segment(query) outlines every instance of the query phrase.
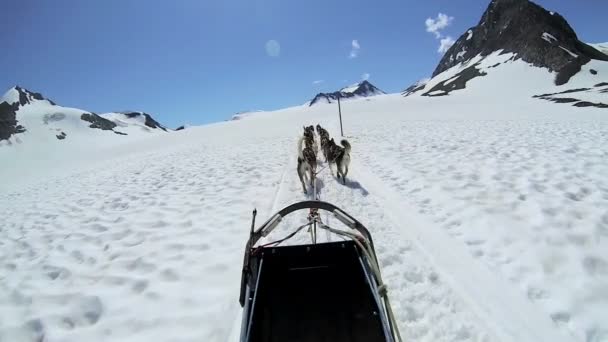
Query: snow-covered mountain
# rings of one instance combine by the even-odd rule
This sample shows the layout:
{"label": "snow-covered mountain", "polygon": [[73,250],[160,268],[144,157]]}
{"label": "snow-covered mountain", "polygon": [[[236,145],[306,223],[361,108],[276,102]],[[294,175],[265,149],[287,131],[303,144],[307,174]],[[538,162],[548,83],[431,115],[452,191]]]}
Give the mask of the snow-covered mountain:
{"label": "snow-covered mountain", "polygon": [[121,112],[117,113],[109,113],[101,114],[100,116],[113,122],[117,124],[118,127],[138,126],[144,129],[157,129],[167,131],[167,128],[162,125],[158,122],[149,114],[142,112]]}
{"label": "snow-covered mountain", "polygon": [[385,94],[383,91],[376,87],[368,81],[365,80],[347,87],[343,88],[338,91],[330,93],[319,93],[309,102],[309,106],[319,103],[331,103],[339,98],[341,99],[352,99],[357,98],[374,96],[378,95]]}
{"label": "snow-covered mountain", "polygon": [[0,141],[7,141],[10,145],[14,142],[37,141],[44,143],[55,141],[62,141],[71,140],[75,138],[93,141],[95,136],[114,137],[132,135],[139,135],[152,132],[167,132],[166,128],[160,124],[148,114],[139,112],[98,114],[80,109],[63,107],[46,98],[42,94],[30,91],[19,86],[15,86],[7,91],[0,99]]}
{"label": "snow-covered mountain", "polygon": [[[445,54],[432,74],[432,79],[424,86],[420,84],[413,85],[404,91],[405,96],[417,93],[426,96],[444,96],[455,90],[464,89],[470,80],[488,75],[508,63],[519,61],[548,71],[547,81],[559,86],[565,84],[592,60],[601,61],[608,61],[608,55],[591,46],[580,41],[575,32],[561,15],[555,12],[550,12],[529,0],[492,0],[477,25],[465,31],[455,43]],[[607,80],[608,75],[599,75],[597,81]],[[588,70],[593,74],[596,70]]]}
{"label": "snow-covered mountain", "polygon": [[604,42],[606,43],[593,43],[587,44],[593,47],[597,50],[604,53],[604,54],[608,55],[608,42]]}

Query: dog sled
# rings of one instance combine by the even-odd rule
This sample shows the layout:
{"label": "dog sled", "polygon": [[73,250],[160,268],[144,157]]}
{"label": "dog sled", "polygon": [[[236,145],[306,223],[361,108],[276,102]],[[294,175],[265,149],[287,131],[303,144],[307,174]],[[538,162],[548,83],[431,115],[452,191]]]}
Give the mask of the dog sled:
{"label": "dog sled", "polygon": [[[243,308],[240,342],[311,341],[360,342],[400,342],[401,340],[385,286],[382,281],[372,238],[367,228],[346,212],[330,203],[319,201],[303,201],[291,205],[279,211],[255,230],[256,211],[254,209],[249,239],[245,249],[239,302]],[[266,237],[279,225],[284,217],[294,212],[308,210],[307,222],[281,239],[257,245],[261,238]],[[302,245],[280,246],[284,242],[303,230],[311,235],[311,243]],[[333,228],[322,222],[319,211],[327,211],[348,228],[342,230]],[[316,234],[322,230],[343,238],[337,242],[317,243]]]}

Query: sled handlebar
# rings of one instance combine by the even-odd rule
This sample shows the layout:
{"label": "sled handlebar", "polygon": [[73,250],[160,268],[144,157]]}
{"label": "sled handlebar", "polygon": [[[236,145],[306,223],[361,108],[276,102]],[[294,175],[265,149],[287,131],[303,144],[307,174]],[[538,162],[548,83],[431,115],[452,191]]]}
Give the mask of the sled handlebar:
{"label": "sled handlebar", "polygon": [[364,238],[368,240],[372,249],[374,249],[373,239],[367,228],[352,216],[333,204],[326,202],[314,200],[308,200],[292,204],[280,210],[271,217],[256,230],[253,231],[247,244],[250,248],[254,246],[260,238],[268,235],[281,221],[284,217],[296,211],[307,209],[321,209],[333,213],[337,219],[350,228],[356,230],[363,235]]}

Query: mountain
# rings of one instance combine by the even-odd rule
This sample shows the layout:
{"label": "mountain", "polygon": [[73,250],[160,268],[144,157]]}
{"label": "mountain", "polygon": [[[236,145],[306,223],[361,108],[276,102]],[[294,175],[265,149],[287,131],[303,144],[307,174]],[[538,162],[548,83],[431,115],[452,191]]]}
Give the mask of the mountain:
{"label": "mountain", "polygon": [[602,43],[588,44],[597,50],[603,53],[608,55],[608,42],[604,43]]}
{"label": "mountain", "polygon": [[514,53],[516,59],[520,59],[535,66],[546,68],[557,73],[555,80],[556,85],[567,83],[570,78],[580,70],[581,66],[593,59],[608,61],[608,56],[592,47],[580,41],[575,32],[563,16],[557,13],[548,11],[533,2],[526,0],[492,0],[477,26],[471,28],[464,33],[446,53],[433,73],[433,77],[454,66],[472,59],[477,55],[486,56],[496,51],[501,50],[506,53]]}
{"label": "mountain", "polygon": [[310,101],[309,106],[318,103],[331,103],[338,100],[338,98],[343,99],[347,99],[363,97],[367,97],[385,94],[383,91],[376,87],[366,80],[355,84],[348,87],[343,88],[338,91],[330,93],[319,93]]}
{"label": "mountain", "polygon": [[133,126],[138,126],[142,128],[157,129],[164,131],[167,131],[167,128],[154,119],[150,114],[142,112],[119,112],[117,113],[109,113],[101,114],[100,116],[111,121],[115,123],[120,127]]}
{"label": "mountain", "polygon": [[[608,61],[608,55],[594,47],[580,41],[577,35],[565,18],[555,12],[551,12],[528,0],[492,0],[477,25],[464,32],[442,58],[432,74],[432,80],[452,69],[451,78],[441,77],[444,82],[428,82],[433,88],[425,87],[416,90],[424,90],[424,96],[444,96],[455,90],[465,88],[468,81],[474,78],[486,76],[491,69],[513,61],[522,61],[532,66],[544,69],[554,74],[553,84],[558,85],[565,84],[592,60]],[[497,61],[484,69],[479,66],[491,56]],[[403,95],[410,95],[416,87],[410,88]],[[500,58],[501,55],[509,58]]]}
{"label": "mountain", "polygon": [[429,78],[425,78],[416,82],[407,88],[402,92],[402,95],[407,96],[416,92],[423,89],[429,81],[430,80]]}
{"label": "mountain", "polygon": [[73,136],[79,136],[85,138],[95,135],[113,136],[135,134],[142,132],[168,131],[165,127],[152,118],[149,114],[140,112],[98,114],[84,110],[73,108],[63,107],[46,98],[42,94],[30,91],[19,86],[15,86],[7,91],[0,99],[0,141],[5,140],[12,144],[11,139],[14,135],[16,142],[21,142],[21,138],[27,136],[29,140],[41,140],[46,143],[50,140],[62,140],[69,139]]}

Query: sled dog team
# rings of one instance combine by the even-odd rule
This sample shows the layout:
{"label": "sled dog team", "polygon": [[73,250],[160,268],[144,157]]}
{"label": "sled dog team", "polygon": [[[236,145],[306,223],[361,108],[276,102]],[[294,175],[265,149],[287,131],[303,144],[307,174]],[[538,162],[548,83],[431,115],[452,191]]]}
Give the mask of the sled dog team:
{"label": "sled dog team", "polygon": [[[319,146],[315,137],[315,129],[312,125],[307,127],[303,127],[304,131],[302,136],[298,139],[298,158],[297,171],[304,193],[307,193],[305,178],[308,178],[311,188],[313,186],[317,168],[317,155],[319,151]],[[331,170],[332,165],[336,166],[336,174],[339,181],[341,179],[343,184],[346,184],[346,178],[350,161],[351,144],[345,139],[341,140],[341,146],[337,145],[332,137],[331,140],[327,131],[317,123],[316,131],[319,138],[321,150]]]}

